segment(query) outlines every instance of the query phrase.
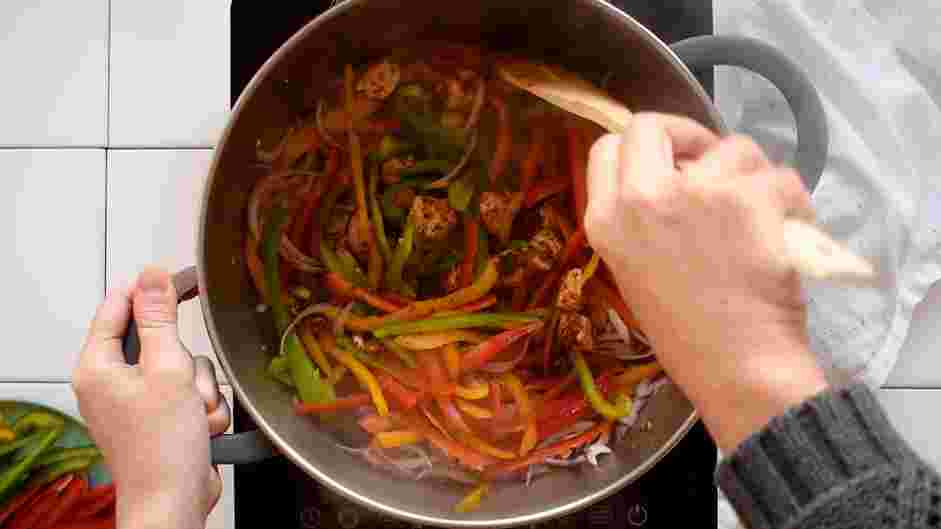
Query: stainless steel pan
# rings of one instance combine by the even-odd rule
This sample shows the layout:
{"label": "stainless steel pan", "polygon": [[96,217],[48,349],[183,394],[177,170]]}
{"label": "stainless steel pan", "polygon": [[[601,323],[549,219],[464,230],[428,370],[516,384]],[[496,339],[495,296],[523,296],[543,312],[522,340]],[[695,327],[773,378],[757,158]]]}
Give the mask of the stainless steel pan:
{"label": "stainless steel pan", "polygon": [[[609,90],[635,111],[650,110],[685,114],[718,131],[726,132],[720,116],[689,68],[708,68],[721,64],[746,67],[768,78],[781,89],[795,113],[799,139],[796,164],[810,189],[816,184],[827,154],[827,131],[820,99],[799,68],[774,49],[754,40],[711,36],[692,38],[669,47],[631,17],[600,0],[545,1],[541,0],[443,2],[439,0],[350,0],[326,12],[298,32],[265,63],[241,96],[219,144],[205,190],[199,227],[198,274],[203,311],[212,342],[238,398],[263,431],[215,439],[212,452],[217,463],[249,461],[272,455],[272,445],[311,476],[342,495],[384,513],[424,524],[472,527],[492,527],[534,523],[587,506],[627,485],[655,465],[685,434],[697,418],[693,407],[680,391],[672,387],[659,393],[647,408],[642,421],[650,420],[651,430],[632,433],[598,469],[559,472],[537,479],[529,488],[519,483],[500,484],[478,512],[458,515],[451,510],[461,490],[431,481],[412,482],[380,472],[337,448],[313,421],[294,416],[290,394],[264,376],[267,356],[277,342],[269,315],[255,312],[258,299],[241,260],[245,223],[245,205],[259,170],[253,168],[256,142],[265,130],[283,127],[318,98],[328,80],[338,77],[345,63],[358,63],[384,55],[389,49],[430,39],[483,43],[488,48],[513,52],[562,65],[593,78],[605,72],[614,73]],[[197,275],[191,270],[177,278],[179,291],[192,290]]]}

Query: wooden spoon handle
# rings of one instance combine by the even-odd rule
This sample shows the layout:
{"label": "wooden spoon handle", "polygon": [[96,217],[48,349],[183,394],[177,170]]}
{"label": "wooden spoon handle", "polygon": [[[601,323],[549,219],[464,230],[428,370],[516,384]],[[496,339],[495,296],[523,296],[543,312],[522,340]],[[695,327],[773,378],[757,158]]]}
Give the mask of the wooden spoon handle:
{"label": "wooden spoon handle", "polygon": [[[501,76],[506,81],[571,113],[593,122],[613,133],[623,132],[631,124],[632,112],[621,103],[593,85],[574,74],[560,68],[524,62],[502,63],[498,69]],[[846,248],[816,226],[801,219],[791,218],[786,220],[784,225],[785,253],[782,257],[804,277],[824,280],[867,284],[874,282],[878,276],[871,264]]]}

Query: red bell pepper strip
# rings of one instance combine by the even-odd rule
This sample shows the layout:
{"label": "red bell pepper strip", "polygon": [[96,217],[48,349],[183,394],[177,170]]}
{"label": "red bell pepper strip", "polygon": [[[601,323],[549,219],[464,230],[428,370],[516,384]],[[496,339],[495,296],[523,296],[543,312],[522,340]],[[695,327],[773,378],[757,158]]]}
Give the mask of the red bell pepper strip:
{"label": "red bell pepper strip", "polygon": [[611,429],[612,422],[607,421],[601,423],[582,434],[570,439],[564,440],[550,446],[532,451],[525,457],[513,461],[492,465],[484,470],[484,479],[491,479],[521,470],[533,464],[541,463],[547,458],[564,454],[582,445],[590,442]]}
{"label": "red bell pepper strip", "polygon": [[390,430],[396,428],[396,419],[394,415],[381,416],[377,414],[372,414],[365,416],[358,421],[358,425],[365,431],[372,434]]}
{"label": "red bell pepper strip", "polygon": [[82,498],[83,501],[72,515],[73,519],[79,519],[90,518],[98,515],[114,505],[116,498],[116,489],[114,483],[106,485],[98,486],[88,490]]}
{"label": "red bell pepper strip", "polygon": [[542,181],[529,187],[525,195],[524,204],[526,208],[530,208],[534,206],[538,203],[550,197],[565,191],[572,185],[572,180],[566,176],[562,176]]}
{"label": "red bell pepper strip", "polygon": [[[18,510],[4,527],[4,529],[32,529],[38,525],[55,507],[59,500],[59,491],[56,486],[62,482],[58,481],[52,483],[44,488],[40,494],[28,505]],[[70,474],[70,478],[69,482],[71,482],[72,475]]]}
{"label": "red bell pepper strip", "polygon": [[333,294],[343,298],[354,298],[387,313],[396,312],[404,307],[391,301],[372,293],[365,289],[353,285],[339,274],[331,272],[326,275],[325,282],[326,286]]}
{"label": "red bell pepper strip", "polygon": [[290,238],[297,248],[304,248],[307,238],[311,219],[315,214],[319,205],[320,199],[323,193],[324,185],[314,185],[314,187],[303,195],[300,210],[293,220],[293,223],[290,230]]}
{"label": "red bell pepper strip", "polygon": [[296,414],[301,415],[307,415],[332,412],[349,409],[353,409],[370,404],[372,402],[370,393],[357,393],[350,396],[335,399],[334,401],[327,403],[321,403],[305,402],[307,403],[296,402],[294,406]]}
{"label": "red bell pepper strip", "polygon": [[74,521],[58,525],[55,529],[112,529],[116,527],[116,521],[115,516],[112,512],[111,514],[99,517]]}
{"label": "red bell pepper strip", "polygon": [[525,197],[533,183],[545,158],[546,140],[546,132],[545,123],[534,123],[532,131],[532,136],[527,153],[520,166],[520,186],[519,191],[521,196]]}
{"label": "red bell pepper strip", "polygon": [[546,391],[542,398],[543,402],[547,402],[556,398],[577,380],[577,374],[573,371],[558,381],[557,385]]}
{"label": "red bell pepper strip", "polygon": [[544,373],[548,373],[551,365],[551,354],[553,349],[556,330],[560,317],[559,311],[554,311],[551,318],[545,333],[543,352],[543,367]]}
{"label": "red bell pepper strip", "polygon": [[583,228],[579,228],[567,241],[561,257],[548,276],[534,295],[528,307],[531,310],[540,307],[545,303],[549,293],[555,288],[555,284],[560,280],[564,272],[575,258],[586,242],[586,236]]}
{"label": "red bell pepper strip", "polygon": [[488,100],[489,104],[495,108],[497,118],[496,143],[493,157],[489,167],[489,177],[491,184],[495,183],[503,174],[509,162],[512,155],[513,146],[512,129],[509,114],[505,103],[501,97],[491,91]]}
{"label": "red bell pepper strip", "polygon": [[36,525],[36,529],[42,529],[55,527],[57,523],[65,517],[82,499],[87,489],[87,481],[82,477],[77,477],[72,480],[68,486],[59,497],[58,502],[42,521]]}
{"label": "red bell pepper strip", "polygon": [[585,211],[587,206],[587,187],[586,177],[587,161],[586,136],[584,131],[574,123],[570,123],[566,126],[569,161],[569,169],[573,185],[573,199],[578,227],[583,227]]}
{"label": "red bell pepper strip", "polygon": [[22,508],[25,508],[38,498],[45,488],[38,486],[33,486],[24,490],[8,502],[0,511],[0,526],[2,526],[5,520],[17,512]]}
{"label": "red bell pepper strip", "polygon": [[409,429],[420,434],[434,446],[457,460],[466,467],[476,470],[481,470],[493,464],[497,459],[480,453],[458,442],[447,438],[427,423],[425,419],[413,414],[409,414],[404,418]]}
{"label": "red bell pepper strip", "polygon": [[262,262],[258,252],[258,242],[251,235],[247,235],[245,241],[245,245],[244,252],[246,265],[249,271],[250,276],[255,287],[264,302],[268,303],[263,263]]}
{"label": "red bell pepper strip", "polygon": [[431,392],[437,395],[446,395],[450,386],[448,375],[442,363],[440,353],[436,350],[426,350],[418,353],[418,360],[427,378]]}
{"label": "red bell pepper strip", "polygon": [[601,277],[596,277],[586,283],[585,287],[589,296],[596,297],[600,299],[617,313],[627,327],[634,329],[640,328],[635,316],[622,297],[616,287],[611,285]]}
{"label": "red bell pepper strip", "polygon": [[378,381],[383,390],[395,400],[403,409],[408,410],[412,409],[418,402],[420,398],[420,394],[410,390],[398,382],[390,375],[386,373],[379,373],[377,376]]}
{"label": "red bell pepper strip", "polygon": [[461,360],[461,371],[464,372],[477,369],[488,363],[499,353],[507,348],[518,340],[531,334],[543,326],[541,321],[518,328],[509,330],[494,336],[485,342],[479,344],[465,354]]}
{"label": "red bell pepper strip", "polygon": [[463,260],[460,265],[460,284],[463,288],[469,286],[473,281],[479,243],[479,227],[480,221],[475,217],[466,213],[464,226],[465,242],[465,252]]}
{"label": "red bell pepper strip", "polygon": [[501,384],[496,380],[490,382],[490,400],[493,411],[494,417],[500,417],[503,409]]}

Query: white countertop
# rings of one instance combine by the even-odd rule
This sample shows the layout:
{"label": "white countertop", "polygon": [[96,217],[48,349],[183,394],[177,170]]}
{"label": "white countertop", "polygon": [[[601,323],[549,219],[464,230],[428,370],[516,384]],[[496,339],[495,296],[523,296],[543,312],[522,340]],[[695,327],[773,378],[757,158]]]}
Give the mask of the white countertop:
{"label": "white countertop", "polygon": [[[0,175],[0,210],[7,220],[0,229],[9,249],[1,261],[9,302],[20,316],[16,325],[7,326],[8,353],[0,377],[0,399],[17,398],[48,402],[76,413],[68,380],[90,316],[107,287],[130,278],[144,265],[154,261],[174,269],[194,262],[197,202],[216,140],[226,118],[229,99],[229,2],[225,0],[83,0],[6,0],[0,3],[0,61],[5,67],[4,83],[0,84]],[[941,463],[941,443],[933,442],[941,432],[932,412],[941,406],[941,334],[933,324],[941,315],[941,286],[936,286],[917,311],[911,334],[882,396],[893,420],[930,462]],[[181,308],[183,340],[194,353],[211,353],[197,303]],[[233,527],[231,469],[226,470],[226,497],[210,522],[210,528]]]}

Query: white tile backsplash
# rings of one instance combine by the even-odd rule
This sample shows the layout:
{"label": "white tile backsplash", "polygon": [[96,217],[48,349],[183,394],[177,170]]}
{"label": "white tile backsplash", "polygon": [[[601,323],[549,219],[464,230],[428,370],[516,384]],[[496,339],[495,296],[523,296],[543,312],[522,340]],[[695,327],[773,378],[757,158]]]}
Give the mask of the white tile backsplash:
{"label": "white tile backsplash", "polygon": [[[107,277],[109,288],[130,280],[147,264],[157,264],[173,271],[195,264],[197,220],[202,189],[212,158],[212,150],[111,150],[109,154],[108,206]],[[193,354],[205,354],[215,359],[202,316],[199,299],[180,305],[179,314],[180,337]],[[224,379],[224,374],[219,367],[220,378]]]}
{"label": "white tile backsplash", "polygon": [[926,461],[941,471],[941,443],[938,442],[941,437],[941,427],[936,419],[937,410],[941,408],[941,389],[882,389],[877,394],[880,401],[885,408],[892,423],[903,437],[907,439],[917,453]]}
{"label": "white tile backsplash", "polygon": [[900,351],[896,366],[887,381],[887,386],[917,387],[941,387],[941,333],[937,324],[941,319],[941,282],[933,285],[922,302],[916,306],[908,336]]}
{"label": "white tile backsplash", "polygon": [[[81,420],[77,402],[69,383],[48,383],[44,384],[28,383],[0,383],[0,400],[15,400],[31,402],[46,405]],[[210,515],[207,521],[206,529],[232,529],[234,525],[234,471],[232,466],[220,466],[218,469],[223,480],[223,494],[215,509]],[[223,386],[222,391],[231,406],[232,400],[231,388]]]}
{"label": "white tile backsplash", "polygon": [[149,146],[183,147],[190,146],[214,146],[228,113],[230,76],[229,41],[229,0],[167,0],[159,2],[148,0],[111,0],[110,145],[130,147]]}
{"label": "white tile backsplash", "polygon": [[68,380],[95,309],[104,292],[105,211],[105,152],[99,149],[86,150],[0,150],[0,236],[6,248],[0,256],[0,264],[9,321],[4,326],[4,360],[0,375],[0,381],[29,381]]}
{"label": "white tile backsplash", "polygon": [[3,0],[0,4],[0,64],[4,65],[0,88],[0,115],[4,118],[0,129],[0,146],[103,146],[106,141],[107,75],[107,40],[108,0]]}

